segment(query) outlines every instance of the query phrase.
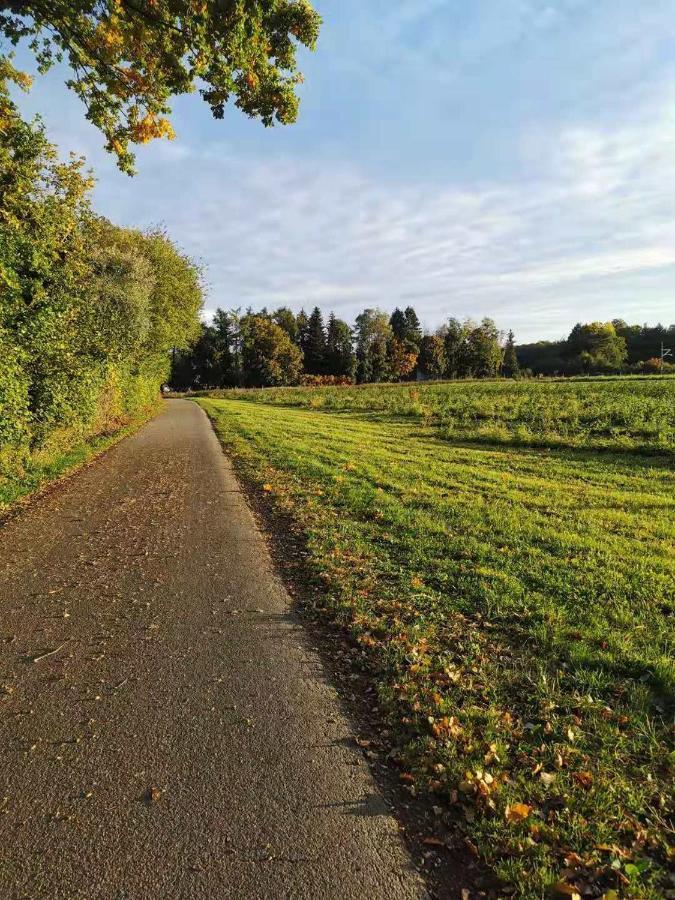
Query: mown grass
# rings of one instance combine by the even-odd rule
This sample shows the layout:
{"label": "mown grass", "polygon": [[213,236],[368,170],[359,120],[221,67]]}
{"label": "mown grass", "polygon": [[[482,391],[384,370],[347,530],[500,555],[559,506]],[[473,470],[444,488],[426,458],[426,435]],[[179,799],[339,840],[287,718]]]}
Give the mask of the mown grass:
{"label": "mown grass", "polygon": [[[265,390],[263,402],[267,404],[342,411],[380,412],[388,416],[402,416],[437,426],[440,435],[452,440],[466,440],[527,446],[606,448],[675,454],[675,377],[652,377],[509,381],[438,382],[409,385],[383,384],[310,389],[284,388]],[[214,391],[213,396],[257,402],[259,391]]]}
{"label": "mown grass", "polygon": [[[431,792],[444,808],[444,823],[519,897],[542,897],[553,891],[577,891],[588,896],[664,897],[669,888],[666,871],[672,855],[673,689],[675,678],[672,621],[675,592],[675,474],[669,457],[461,444],[440,440],[437,427],[380,415],[278,406],[280,392],[257,392],[244,400],[199,400],[245,476],[269,493],[307,539],[309,567],[321,589],[316,594],[319,613],[346,629],[378,690],[380,708],[390,727],[393,753],[411,790]],[[304,391],[303,406],[324,392]]]}
{"label": "mown grass", "polygon": [[36,454],[24,463],[15,465],[11,474],[0,474],[0,516],[5,514],[20,502],[27,499],[32,495],[76,471],[118,442],[133,433],[159,410],[159,404],[156,404],[113,432],[94,436],[69,448],[44,454]]}

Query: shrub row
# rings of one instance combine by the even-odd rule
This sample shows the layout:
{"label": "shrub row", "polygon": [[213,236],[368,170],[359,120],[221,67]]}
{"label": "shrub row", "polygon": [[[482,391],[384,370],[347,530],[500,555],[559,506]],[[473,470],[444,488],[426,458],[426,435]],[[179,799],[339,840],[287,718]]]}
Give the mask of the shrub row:
{"label": "shrub row", "polygon": [[168,373],[171,348],[186,346],[198,333],[202,293],[199,269],[175,247],[162,230],[142,232],[121,228],[94,214],[89,201],[93,181],[79,158],[61,162],[40,121],[24,122],[9,96],[8,83],[17,77],[6,61],[0,71],[0,476],[17,476],[34,456],[64,451],[90,436],[111,432],[153,404]]}

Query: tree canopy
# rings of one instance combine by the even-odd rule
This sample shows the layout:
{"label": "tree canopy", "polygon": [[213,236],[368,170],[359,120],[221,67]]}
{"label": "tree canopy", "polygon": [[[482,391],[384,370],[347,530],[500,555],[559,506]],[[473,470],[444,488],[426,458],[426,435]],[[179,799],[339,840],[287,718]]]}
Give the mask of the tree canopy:
{"label": "tree canopy", "polygon": [[298,44],[314,49],[321,19],[307,0],[98,0],[0,0],[0,33],[14,44],[26,38],[42,73],[63,58],[73,72],[66,82],[85,104],[87,118],[104,133],[107,149],[117,155],[120,168],[131,173],[134,159],[129,146],[174,134],[168,118],[171,97],[198,90],[216,118],[223,118],[225,106],[231,99],[240,110],[268,126],[294,122],[298,112],[297,86],[302,80],[296,62]]}

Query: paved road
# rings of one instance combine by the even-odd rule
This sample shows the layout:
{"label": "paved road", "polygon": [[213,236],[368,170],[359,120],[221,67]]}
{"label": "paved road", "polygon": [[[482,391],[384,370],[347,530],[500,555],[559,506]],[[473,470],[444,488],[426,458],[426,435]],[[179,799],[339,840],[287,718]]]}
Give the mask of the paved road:
{"label": "paved road", "polygon": [[0,898],[140,898],[418,898],[426,895],[401,842],[397,828],[350,737],[350,729],[301,629],[288,614],[289,598],[274,575],[266,547],[202,410],[188,401],[170,401],[159,418],[0,529]]}

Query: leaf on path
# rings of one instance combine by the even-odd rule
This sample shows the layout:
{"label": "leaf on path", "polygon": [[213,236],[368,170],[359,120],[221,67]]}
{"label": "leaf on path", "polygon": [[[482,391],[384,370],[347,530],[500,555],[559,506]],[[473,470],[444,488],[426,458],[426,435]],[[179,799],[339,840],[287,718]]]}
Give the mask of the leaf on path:
{"label": "leaf on path", "polygon": [[437,847],[445,847],[446,845],[444,840],[435,836],[429,836],[422,839],[422,843],[426,846]]}

